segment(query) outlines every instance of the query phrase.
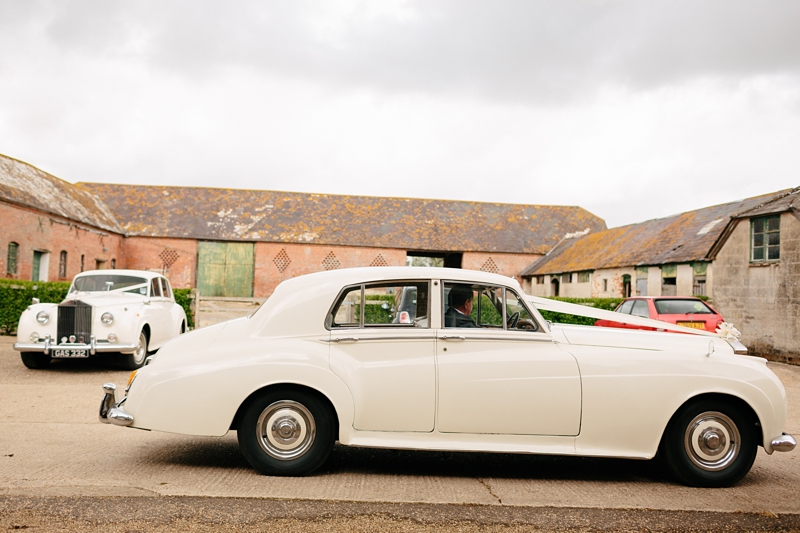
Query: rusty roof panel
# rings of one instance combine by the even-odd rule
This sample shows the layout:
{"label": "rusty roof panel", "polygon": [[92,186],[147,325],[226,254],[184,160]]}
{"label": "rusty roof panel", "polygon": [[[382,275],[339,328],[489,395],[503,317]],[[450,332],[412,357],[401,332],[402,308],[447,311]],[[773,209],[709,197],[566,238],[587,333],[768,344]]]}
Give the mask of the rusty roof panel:
{"label": "rusty roof panel", "polygon": [[657,265],[708,260],[709,253],[717,240],[733,217],[785,196],[791,190],[788,190],[688,212],[673,216],[607,230],[572,239],[567,239],[523,271],[522,275],[527,276],[644,265]]}
{"label": "rusty roof panel", "polygon": [[605,221],[579,207],[524,205],[443,200],[315,194],[257,190],[80,183],[81,187],[101,198],[121,222],[127,235],[223,240],[258,241],[397,248],[419,251],[478,251],[512,253],[545,253],[567,233],[589,228],[593,231],[605,229]]}
{"label": "rusty roof panel", "polygon": [[24,162],[0,154],[0,199],[35,209],[116,233],[122,233],[122,229],[106,205],[87,190],[74,186]]}

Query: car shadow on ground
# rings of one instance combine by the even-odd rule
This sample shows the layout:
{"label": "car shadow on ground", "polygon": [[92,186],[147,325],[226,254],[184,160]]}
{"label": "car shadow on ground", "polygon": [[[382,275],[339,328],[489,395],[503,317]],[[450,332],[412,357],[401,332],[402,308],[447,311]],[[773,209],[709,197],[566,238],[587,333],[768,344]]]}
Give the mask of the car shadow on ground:
{"label": "car shadow on ground", "polygon": [[[337,445],[326,462],[314,475],[367,474],[398,476],[559,480],[579,480],[599,482],[629,482],[636,481],[664,483],[675,483],[659,462],[655,461],[495,453],[447,452],[357,448]],[[166,445],[148,447],[147,456],[140,459],[150,464],[177,465],[192,467],[250,470],[257,475],[240,453],[234,432],[223,438],[205,438]]]}

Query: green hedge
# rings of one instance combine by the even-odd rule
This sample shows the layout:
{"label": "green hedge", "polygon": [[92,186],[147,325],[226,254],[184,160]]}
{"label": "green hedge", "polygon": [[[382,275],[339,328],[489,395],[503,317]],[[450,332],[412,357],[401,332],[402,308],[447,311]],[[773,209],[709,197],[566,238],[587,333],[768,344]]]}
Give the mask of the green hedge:
{"label": "green hedge", "polygon": [[39,299],[43,303],[60,303],[65,298],[71,282],[35,282],[11,279],[0,279],[0,331],[4,334],[15,334],[21,314],[31,304],[34,297]]}
{"label": "green hedge", "polygon": [[173,289],[173,292],[176,303],[182,306],[186,315],[188,324],[187,325],[189,329],[194,329],[194,318],[191,307],[192,300],[191,295],[192,289]]}
{"label": "green hedge", "polygon": [[[550,297],[550,299],[592,307],[598,309],[613,311],[623,300],[623,298],[578,298],[556,297]],[[540,310],[544,318],[554,323],[588,325],[593,325],[597,319],[567,314],[544,311]]]}

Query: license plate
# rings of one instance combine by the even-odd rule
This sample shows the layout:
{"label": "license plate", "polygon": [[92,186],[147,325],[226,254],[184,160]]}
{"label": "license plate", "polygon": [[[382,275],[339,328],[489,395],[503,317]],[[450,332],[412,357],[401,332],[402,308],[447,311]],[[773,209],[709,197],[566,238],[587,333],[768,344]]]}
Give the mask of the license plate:
{"label": "license plate", "polygon": [[705,329],[705,323],[703,322],[683,322],[679,321],[678,320],[677,325],[690,328],[697,329]]}
{"label": "license plate", "polygon": [[52,357],[59,358],[84,358],[89,357],[88,350],[84,349],[53,349],[52,352]]}

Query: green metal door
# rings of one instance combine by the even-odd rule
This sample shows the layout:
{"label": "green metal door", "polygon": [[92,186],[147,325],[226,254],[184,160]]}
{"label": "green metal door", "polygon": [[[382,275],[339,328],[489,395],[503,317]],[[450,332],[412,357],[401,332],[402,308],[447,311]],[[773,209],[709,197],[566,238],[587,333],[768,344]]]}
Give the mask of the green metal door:
{"label": "green metal door", "polygon": [[202,296],[252,297],[253,293],[254,259],[254,243],[198,242],[197,287]]}

